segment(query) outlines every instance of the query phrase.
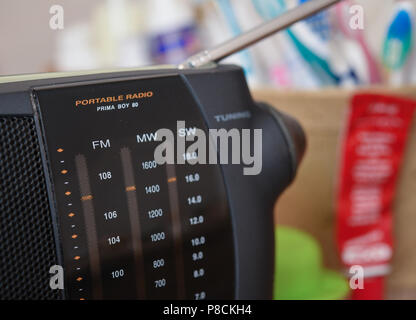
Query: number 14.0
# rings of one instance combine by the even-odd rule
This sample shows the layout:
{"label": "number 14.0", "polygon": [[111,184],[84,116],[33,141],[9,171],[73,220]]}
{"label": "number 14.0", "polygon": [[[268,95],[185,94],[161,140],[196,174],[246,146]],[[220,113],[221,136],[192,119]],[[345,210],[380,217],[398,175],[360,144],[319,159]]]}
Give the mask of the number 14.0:
{"label": "number 14.0", "polygon": [[187,198],[188,204],[188,205],[199,204],[202,202],[202,196],[200,195],[196,195],[198,196],[192,196]]}

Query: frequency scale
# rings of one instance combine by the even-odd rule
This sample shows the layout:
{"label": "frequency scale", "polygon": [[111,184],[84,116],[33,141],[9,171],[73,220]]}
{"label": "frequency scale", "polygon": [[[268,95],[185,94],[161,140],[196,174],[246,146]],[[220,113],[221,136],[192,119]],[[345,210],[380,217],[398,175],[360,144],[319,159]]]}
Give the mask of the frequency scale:
{"label": "frequency scale", "polygon": [[[192,133],[192,128],[206,128],[196,102],[179,77],[169,77],[115,82],[85,86],[46,89],[37,91],[38,103],[46,139],[60,225],[66,280],[71,298],[82,299],[136,299],[157,298],[204,299],[208,294],[223,299],[232,298],[234,286],[234,259],[232,232],[227,198],[220,167],[215,165],[158,165],[154,159],[154,149],[159,143],[156,139],[156,128],[169,128],[176,131],[177,119],[184,120]],[[146,98],[132,97],[137,88],[147,91]],[[86,105],[78,103],[80,97],[90,102]],[[97,95],[105,98],[94,99]]]}

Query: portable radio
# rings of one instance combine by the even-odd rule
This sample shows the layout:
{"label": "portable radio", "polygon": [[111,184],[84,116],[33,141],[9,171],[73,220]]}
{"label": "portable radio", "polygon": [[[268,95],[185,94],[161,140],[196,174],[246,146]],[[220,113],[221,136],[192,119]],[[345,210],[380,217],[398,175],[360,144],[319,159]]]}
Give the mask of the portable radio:
{"label": "portable radio", "polygon": [[[272,211],[275,200],[293,179],[305,148],[305,138],[301,128],[295,120],[264,104],[254,102],[248,89],[242,69],[236,66],[207,64],[254,42],[253,34],[249,33],[223,46],[228,53],[217,49],[200,54],[178,67],[162,67],[128,71],[65,76],[53,74],[6,78],[0,80],[0,299],[268,299],[272,297],[274,265],[274,227]],[[182,163],[160,165],[154,158],[160,128],[169,129],[177,135],[185,138],[195,134],[197,128],[209,136],[211,130],[232,130],[242,137],[246,129],[261,129],[261,170],[251,175],[242,174],[247,167],[244,163],[190,163],[194,155],[174,146],[175,155],[186,160]],[[270,25],[277,31],[336,2],[316,0],[306,4],[255,30],[257,40],[271,34]],[[59,266],[63,268],[64,288],[51,289],[51,277],[60,271]],[[185,125],[179,129],[178,121]]]}

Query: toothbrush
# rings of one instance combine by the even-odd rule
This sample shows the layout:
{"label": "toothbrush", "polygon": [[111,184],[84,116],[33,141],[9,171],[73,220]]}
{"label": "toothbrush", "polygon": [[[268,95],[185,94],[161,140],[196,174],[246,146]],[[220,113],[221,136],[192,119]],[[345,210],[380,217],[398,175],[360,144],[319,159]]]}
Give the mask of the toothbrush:
{"label": "toothbrush", "polygon": [[[287,51],[282,49],[281,39],[286,37],[284,34],[276,34],[273,38],[263,41],[257,45],[252,47],[250,53],[256,67],[256,71],[266,83],[271,83],[281,89],[285,88],[298,87],[298,84],[292,72],[291,61],[293,57],[288,58]],[[232,0],[233,10],[235,15],[238,19],[242,30],[254,28],[263,22],[262,18],[257,15],[251,2]],[[308,86],[308,85],[304,78],[301,83],[301,87]]]}
{"label": "toothbrush", "polygon": [[[322,40],[327,41],[330,37],[331,31],[329,19],[329,15],[328,11],[322,11],[311,17],[307,19],[305,19],[305,21],[311,28],[313,32],[319,35]],[[299,0],[299,4],[302,4],[310,0]]]}
{"label": "toothbrush", "polygon": [[[318,54],[326,60],[330,69],[338,78],[337,84],[342,87],[351,87],[366,82],[367,77],[365,72],[360,71],[366,68],[365,62],[360,64],[363,60],[360,55],[354,54],[353,58],[350,54],[346,56],[346,52],[358,52],[352,41],[345,41],[344,37],[341,42],[339,37],[334,37],[334,29],[332,26],[329,11],[323,11],[311,17],[307,20],[305,25],[311,26],[306,30],[300,26],[294,26],[293,30],[307,47],[316,52],[317,48],[325,47],[327,52]],[[311,0],[297,0],[300,5]],[[317,38],[321,39],[320,44],[312,40]]]}
{"label": "toothbrush", "polygon": [[[323,85],[335,85],[339,80],[339,78],[331,72],[330,68],[326,61],[321,56],[316,54],[303,44],[294,33],[291,29],[287,29],[286,33],[300,55],[306,62],[320,80]],[[251,0],[256,10],[266,21],[280,15],[286,11],[286,4],[281,0]],[[325,50],[324,46],[318,45],[314,47],[323,55],[327,54],[321,50]],[[304,24],[304,22],[299,22],[296,26]],[[316,36],[312,35],[312,39]]]}
{"label": "toothbrush", "polygon": [[416,13],[413,17],[412,39],[412,46],[411,51],[407,65],[408,79],[408,84],[412,85],[416,85],[416,23],[415,19]]}
{"label": "toothbrush", "polygon": [[335,20],[340,30],[347,39],[351,39],[358,43],[361,49],[367,64],[368,77],[369,83],[373,84],[382,83],[382,78],[381,73],[376,59],[373,55],[365,39],[364,32],[361,30],[353,30],[349,25],[349,9],[355,2],[348,0],[344,0],[344,2],[339,3],[335,8]]}
{"label": "toothbrush", "polygon": [[387,32],[383,47],[382,58],[383,64],[391,73],[390,80],[391,84],[398,86],[403,85],[409,82],[412,75],[408,64],[411,63],[410,58],[412,49],[412,45],[415,40],[414,38],[413,23],[415,16],[415,8],[409,1],[397,2],[389,27]]}
{"label": "toothbrush", "polygon": [[[236,36],[242,33],[242,31],[238,22],[237,18],[234,13],[230,0],[217,0],[217,3],[220,9],[229,25],[229,27],[233,36]],[[254,66],[250,53],[246,50],[239,53],[239,55],[244,68],[246,75],[253,81],[250,81],[254,83],[258,82],[255,75]]]}
{"label": "toothbrush", "polygon": [[[329,50],[327,43],[324,41],[311,30],[305,22],[300,22],[286,31],[288,35],[301,55],[308,63],[324,84],[331,85],[331,84],[344,85],[344,83],[350,84],[351,82],[357,84],[359,81],[354,71],[344,64],[343,67],[338,66],[338,72],[336,74],[329,62]],[[253,4],[260,15],[265,19],[273,18],[281,14],[286,11],[286,3],[282,0],[277,0],[273,1],[265,0],[252,0]]]}

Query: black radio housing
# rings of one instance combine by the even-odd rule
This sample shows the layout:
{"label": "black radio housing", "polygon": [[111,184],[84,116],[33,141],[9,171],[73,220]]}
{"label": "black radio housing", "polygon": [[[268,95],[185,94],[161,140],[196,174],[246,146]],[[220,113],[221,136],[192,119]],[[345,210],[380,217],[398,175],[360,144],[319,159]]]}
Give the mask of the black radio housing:
{"label": "black radio housing", "polygon": [[[277,198],[293,180],[306,147],[304,134],[297,121],[265,104],[255,102],[251,96],[242,69],[232,65],[219,65],[214,67],[185,70],[166,68],[94,74],[8,82],[0,85],[0,299],[75,299],[84,298],[107,299],[119,298],[182,299],[204,298],[211,299],[272,299],[275,260],[273,207]],[[145,127],[159,128],[164,118],[194,121],[207,129],[262,129],[262,171],[257,175],[243,175],[243,165],[223,164],[201,169],[207,195],[211,202],[200,209],[208,214],[206,220],[210,227],[202,230],[207,233],[207,264],[195,271],[192,263],[186,260],[193,251],[184,245],[191,240],[186,233],[191,227],[183,225],[177,230],[167,222],[169,246],[163,247],[160,252],[168,252],[165,269],[172,274],[163,278],[151,278],[152,269],[146,265],[155,251],[145,240],[140,252],[134,245],[156,229],[143,227],[143,213],[151,208],[145,206],[141,192],[146,176],[135,172],[134,188],[121,179],[129,162],[118,169],[119,151],[107,150],[95,158],[96,153],[79,158],[83,137],[94,138],[100,127],[115,127],[113,136],[122,137],[115,144],[123,150],[128,146],[134,167],[143,152],[140,145],[129,145],[130,129],[135,132]],[[79,167],[89,161],[89,178],[96,177],[95,167],[100,167],[102,159],[114,159],[113,174],[120,176],[104,189],[95,182],[91,182],[92,193],[99,195],[93,198],[79,182],[70,193],[83,229],[79,233],[68,231],[72,224],[65,219],[72,211],[63,207],[68,204],[60,186],[62,169],[58,164],[61,154],[53,153],[61,141],[65,141],[63,148],[72,152],[65,160],[79,172],[72,180],[83,180]],[[100,96],[104,93],[112,96],[118,92],[128,92],[136,88],[151,88],[160,98],[148,103],[149,111],[153,104],[158,107],[146,116],[134,118],[134,113],[114,113],[110,115],[85,111],[78,121],[72,98]],[[126,205],[130,198],[124,199],[124,193],[115,193],[112,202],[120,204],[123,213],[131,215],[119,221],[121,241],[118,251],[105,247],[97,230],[94,245],[99,247],[100,263],[91,270],[91,230],[83,225],[89,213],[92,226],[108,228],[100,219],[107,193],[121,186],[124,192],[134,191],[134,196],[139,199],[139,209]],[[161,185],[161,194],[167,198],[177,197],[176,215],[183,214],[184,190],[193,190],[178,180],[179,195],[168,186]],[[65,289],[50,289],[51,265],[64,265]],[[116,263],[124,263],[123,276],[130,280],[121,285],[106,278]],[[142,232],[138,235],[133,231],[135,211],[140,210]],[[80,255],[73,253],[70,235],[82,244],[87,244]],[[81,276],[66,267],[75,268],[84,255],[90,257],[77,270],[88,270]],[[175,181],[177,177],[161,169],[158,175],[169,182]],[[126,258],[128,249],[136,252],[137,260]],[[186,167],[180,168],[176,165],[177,176],[188,173]],[[153,287],[154,281],[164,280],[158,286],[166,286],[158,291]],[[139,252],[145,256],[143,270],[139,271],[137,265],[143,260]],[[92,201],[96,212],[86,205],[86,201]],[[169,202],[164,200],[150,200],[153,204]],[[205,273],[208,280],[194,280]],[[97,269],[103,274],[103,280],[96,277]],[[170,204],[169,214],[173,217],[175,210]],[[247,114],[247,117],[231,117],[236,114]],[[146,289],[141,288],[140,280],[146,282]],[[95,121],[85,120],[96,116]],[[183,268],[182,274],[178,273],[178,268]],[[182,280],[182,289],[177,290]],[[175,95],[180,102],[174,102]],[[85,287],[79,286],[85,280]],[[131,284],[131,294],[127,295]]]}

